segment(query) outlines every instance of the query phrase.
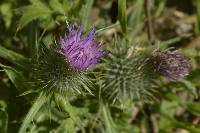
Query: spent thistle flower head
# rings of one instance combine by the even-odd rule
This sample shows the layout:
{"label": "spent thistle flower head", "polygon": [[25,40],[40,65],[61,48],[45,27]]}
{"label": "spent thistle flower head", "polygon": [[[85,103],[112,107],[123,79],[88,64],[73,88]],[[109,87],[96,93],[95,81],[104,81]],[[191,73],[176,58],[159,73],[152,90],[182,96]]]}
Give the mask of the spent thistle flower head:
{"label": "spent thistle flower head", "polygon": [[62,37],[60,37],[60,40],[61,48],[59,51],[60,54],[64,55],[64,56],[66,60],[70,65],[73,69],[78,70],[85,70],[93,66],[98,62],[101,57],[106,55],[108,53],[104,51],[100,51],[99,48],[101,47],[100,43],[99,43],[95,41],[96,35],[95,37],[95,32],[94,28],[91,28],[90,32],[85,36],[82,36],[82,25],[81,25],[76,29],[71,25],[67,25],[67,28],[68,32]]}
{"label": "spent thistle flower head", "polygon": [[186,57],[180,54],[177,50],[173,51],[167,50],[163,50],[165,51],[158,51],[154,56],[154,66],[155,70],[161,74],[163,76],[172,81],[175,81],[181,79],[187,75],[189,74],[191,67],[189,63],[189,59]]}

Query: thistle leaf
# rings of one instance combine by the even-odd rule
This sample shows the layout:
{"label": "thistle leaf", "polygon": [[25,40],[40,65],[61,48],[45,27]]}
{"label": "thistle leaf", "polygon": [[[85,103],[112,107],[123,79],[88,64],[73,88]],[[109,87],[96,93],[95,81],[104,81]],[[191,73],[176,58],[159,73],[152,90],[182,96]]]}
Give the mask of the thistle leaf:
{"label": "thistle leaf", "polygon": [[42,92],[35,101],[31,108],[30,109],[23,122],[19,130],[19,133],[25,133],[27,128],[28,128],[30,123],[34,118],[34,117],[36,114],[41,108],[49,99],[49,95],[48,97],[45,93]]}
{"label": "thistle leaf", "polygon": [[29,60],[22,55],[11,50],[9,50],[1,46],[0,47],[0,57],[1,57],[14,64],[19,66],[23,66],[23,68],[25,64],[26,66],[26,62]]}
{"label": "thistle leaf", "polygon": [[190,81],[182,79],[183,80],[178,81],[185,87],[186,90],[196,98],[198,97],[198,95],[196,91],[196,88]]}
{"label": "thistle leaf", "polygon": [[73,106],[69,103],[68,99],[63,96],[63,95],[58,93],[54,93],[55,100],[57,104],[59,107],[59,108],[63,109],[61,110],[64,111],[64,112],[69,114],[70,118],[67,119],[70,119],[64,122],[66,123],[70,122],[71,123],[70,125],[66,125],[68,130],[71,131],[72,131],[71,127],[72,129],[73,125],[77,124],[80,128],[84,128],[83,127],[80,117],[83,114],[87,114],[87,110],[83,108],[77,108]]}
{"label": "thistle leaf", "polygon": [[49,17],[51,14],[51,10],[43,3],[37,0],[38,1],[34,1],[32,2],[33,4],[26,6],[21,10],[23,10],[23,14],[19,21],[19,29],[21,29],[25,26],[30,22],[35,19]]}
{"label": "thistle leaf", "polygon": [[30,89],[30,86],[25,78],[22,74],[23,73],[21,73],[15,69],[11,67],[0,64],[0,65],[4,70],[8,76],[12,83],[13,83],[20,93],[22,93],[26,91],[28,89]]}
{"label": "thistle leaf", "polygon": [[63,9],[65,9],[62,3],[58,0],[50,0],[49,3],[49,4],[51,7],[51,9],[52,7],[54,11],[62,14],[65,14],[65,10]]}

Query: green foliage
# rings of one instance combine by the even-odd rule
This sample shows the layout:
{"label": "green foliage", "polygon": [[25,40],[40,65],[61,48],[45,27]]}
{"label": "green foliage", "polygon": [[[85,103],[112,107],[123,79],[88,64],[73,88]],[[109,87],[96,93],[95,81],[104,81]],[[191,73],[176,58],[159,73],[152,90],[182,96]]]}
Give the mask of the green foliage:
{"label": "green foliage", "polygon": [[62,3],[61,4],[59,0],[50,0],[49,3],[50,7],[56,12],[61,14],[65,14],[65,10],[66,10],[64,5]]}
{"label": "green foliage", "polygon": [[30,22],[35,19],[48,17],[51,13],[51,10],[43,3],[38,0],[34,1],[32,1],[32,4],[23,8],[23,12],[24,12],[22,17],[21,18],[19,22],[19,26],[20,30],[22,28]]}
{"label": "green foliage", "polygon": [[[0,133],[14,133],[18,132],[23,133],[75,133],[79,132],[86,133],[136,133],[153,132],[168,133],[185,131],[191,133],[200,133],[199,121],[200,109],[199,96],[200,60],[199,37],[194,35],[199,35],[200,1],[198,0],[193,1],[187,0],[180,1],[166,0],[158,0],[150,1],[152,20],[152,27],[154,30],[156,38],[154,47],[149,44],[146,22],[147,18],[145,15],[144,7],[146,0],[33,0],[27,1],[19,0],[2,0],[0,3],[0,42]],[[75,23],[82,22],[85,33],[92,25],[97,29],[96,33],[99,41],[105,44],[103,49],[109,50],[109,55],[101,60],[97,66],[90,70],[80,73],[71,69],[61,55],[57,53],[57,46],[54,47],[55,42],[59,42],[59,37],[66,29],[66,22]],[[151,57],[154,50],[159,48],[164,49],[172,46],[181,49],[180,51],[191,59],[192,70],[189,76],[177,82],[170,82],[156,74],[152,67]],[[114,2],[118,3],[113,8],[115,15],[119,17],[117,22],[111,24],[111,6]]]}
{"label": "green foliage", "polygon": [[189,81],[185,80],[181,80],[180,83],[182,83],[185,87],[186,90],[188,90],[188,92],[192,94],[194,97],[198,97],[196,91],[196,87]]}
{"label": "green foliage", "polygon": [[0,129],[1,133],[7,133],[8,121],[8,115],[6,109],[6,103],[5,102],[1,100],[0,103],[0,121],[1,125],[0,123]]}
{"label": "green foliage", "polygon": [[13,51],[7,49],[1,46],[0,47],[0,57],[5,59],[10,62],[16,65],[19,65],[21,67],[25,67],[25,63],[26,65],[28,58],[27,60],[24,56],[17,53]]}
{"label": "green foliage", "polygon": [[0,5],[0,12],[2,15],[5,22],[6,29],[7,28],[9,28],[11,24],[12,20],[11,20],[13,15],[12,13],[12,9],[11,5],[12,7],[11,3],[2,3],[4,4]]}
{"label": "green foliage", "polygon": [[[18,30],[23,28],[29,23],[32,21],[37,19],[40,20],[41,24],[41,26],[47,29],[53,28],[56,24],[59,24],[58,21],[64,22],[66,21],[66,17],[69,18],[73,18],[73,14],[72,13],[74,10],[77,11],[81,10],[80,5],[82,3],[80,0],[76,0],[72,2],[71,2],[68,0],[50,0],[47,2],[46,3],[40,0],[30,0],[31,4],[27,6],[20,8],[20,12],[21,10],[23,14],[19,21]],[[87,0],[85,6],[83,6],[82,10],[84,10],[84,15],[81,14],[82,19],[84,26],[88,26],[85,24],[88,24],[88,19],[89,15],[92,5],[93,1],[91,0]]]}
{"label": "green foliage", "polygon": [[19,133],[25,133],[27,128],[28,128],[29,125],[31,121],[32,121],[36,114],[40,109],[49,99],[48,100],[49,96],[45,95],[47,94],[41,93],[35,101],[31,108],[30,109],[24,120],[20,129],[19,128]]}
{"label": "green foliage", "polygon": [[200,114],[200,103],[196,102],[191,103],[187,104],[187,109],[192,113],[195,115],[199,116]]}
{"label": "green foliage", "polygon": [[22,73],[11,67],[2,65],[1,63],[0,65],[4,70],[8,76],[9,78],[21,94],[22,93],[23,93],[28,90],[30,86],[31,87],[29,83],[28,85],[28,80],[26,79],[25,78]]}

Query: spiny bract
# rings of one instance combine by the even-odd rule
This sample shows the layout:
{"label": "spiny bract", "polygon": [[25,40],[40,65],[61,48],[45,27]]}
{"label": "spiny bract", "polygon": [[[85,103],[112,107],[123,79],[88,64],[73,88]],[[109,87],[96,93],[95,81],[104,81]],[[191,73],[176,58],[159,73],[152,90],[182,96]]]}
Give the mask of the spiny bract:
{"label": "spiny bract", "polygon": [[70,93],[71,92],[76,92],[81,93],[83,89],[84,88],[89,91],[89,86],[92,84],[86,75],[85,72],[74,71],[60,54],[56,52],[52,49],[51,48],[49,49],[44,46],[41,50],[39,57],[35,60],[33,60],[33,77],[37,87],[42,89],[43,90],[45,89],[49,91],[66,92]]}
{"label": "spiny bract", "polygon": [[156,75],[154,74],[153,67],[152,63],[150,63],[149,58],[145,52],[140,48],[136,46],[132,47],[123,40],[122,41],[118,41],[111,46],[112,50],[109,54],[109,55],[102,64],[103,64],[104,68],[102,71],[103,91],[103,97],[104,97],[108,98],[111,102],[115,102],[117,100],[123,99],[142,100],[146,100],[153,97],[152,95],[153,89],[154,80]]}

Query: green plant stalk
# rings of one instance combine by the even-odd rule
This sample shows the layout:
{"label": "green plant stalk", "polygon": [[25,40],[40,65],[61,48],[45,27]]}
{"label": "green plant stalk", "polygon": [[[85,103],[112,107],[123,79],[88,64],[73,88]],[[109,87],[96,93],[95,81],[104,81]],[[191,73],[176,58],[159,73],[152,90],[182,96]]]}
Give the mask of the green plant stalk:
{"label": "green plant stalk", "polygon": [[104,118],[105,122],[106,128],[107,133],[115,133],[116,132],[113,127],[114,125],[114,123],[110,114],[108,105],[106,105],[102,102],[100,105],[102,106],[100,107],[102,110],[102,114]]}
{"label": "green plant stalk", "polygon": [[127,23],[126,8],[126,0],[118,0],[118,19],[120,23],[123,33],[126,33],[127,31]]}

